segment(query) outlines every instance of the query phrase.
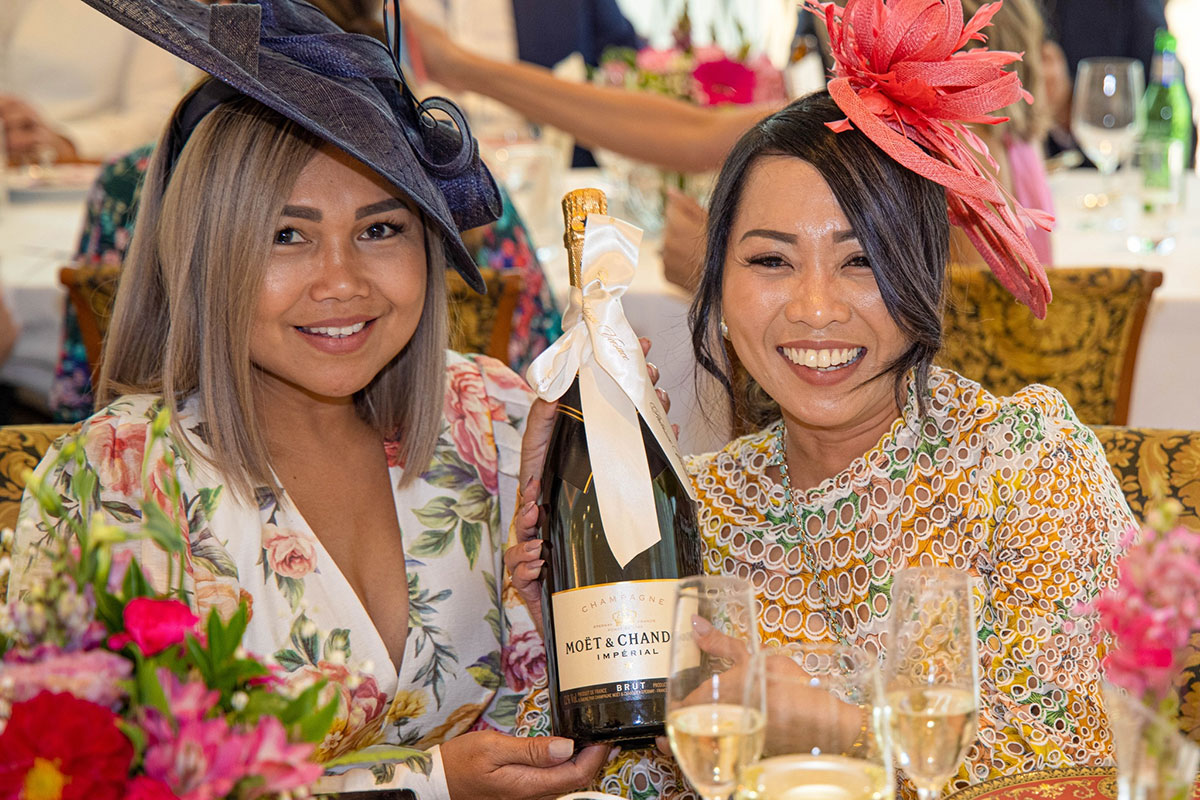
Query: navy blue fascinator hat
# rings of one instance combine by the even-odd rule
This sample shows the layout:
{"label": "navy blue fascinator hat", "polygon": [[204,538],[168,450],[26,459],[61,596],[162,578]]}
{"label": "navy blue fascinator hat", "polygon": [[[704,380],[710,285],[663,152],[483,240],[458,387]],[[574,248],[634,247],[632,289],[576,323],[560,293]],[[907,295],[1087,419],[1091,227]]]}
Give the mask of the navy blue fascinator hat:
{"label": "navy blue fascinator hat", "polygon": [[[497,219],[501,210],[499,194],[461,112],[450,102],[439,97],[417,102],[387,45],[369,36],[344,32],[314,7],[300,0],[255,0],[227,5],[205,5],[195,0],[84,0],[87,4],[212,76],[175,114],[167,142],[171,166],[197,123],[216,106],[241,94],[258,101],[366,164],[409,196],[445,235],[454,267],[477,292],[485,290],[479,271],[460,239],[459,232]],[[449,119],[436,119],[433,111],[441,111]]]}

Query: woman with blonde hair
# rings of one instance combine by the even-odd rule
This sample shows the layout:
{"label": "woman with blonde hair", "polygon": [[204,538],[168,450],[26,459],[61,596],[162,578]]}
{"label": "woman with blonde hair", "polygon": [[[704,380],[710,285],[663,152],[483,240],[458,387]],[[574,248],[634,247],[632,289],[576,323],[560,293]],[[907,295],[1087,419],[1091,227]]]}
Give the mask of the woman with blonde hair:
{"label": "woman with blonde hair", "polygon": [[[326,777],[322,792],[402,786],[426,798],[551,798],[587,782],[607,753],[604,747],[575,751],[569,739],[512,737],[517,710],[542,665],[533,624],[505,585],[500,551],[520,481],[539,465],[521,461],[522,432],[529,420],[532,455],[550,417],[521,380],[497,361],[447,352],[444,274],[447,263],[478,289],[483,283],[458,234],[498,215],[498,195],[458,109],[443,101],[415,101],[387,47],[370,37],[344,33],[307,3],[284,0],[207,7],[187,0],[88,0],[102,11],[212,75],[180,102],[153,157],[106,347],[98,394],[105,407],[83,423],[83,461],[40,466],[43,480],[64,494],[64,518],[42,518],[27,497],[18,531],[11,594],[26,591],[39,577],[38,544],[79,510],[70,493],[89,474],[107,522],[137,531],[142,500],[173,504],[163,489],[169,476],[180,484],[178,503],[167,509],[187,537],[185,588],[197,612],[230,614],[243,602],[252,612],[244,645],[278,663],[290,682],[327,678],[340,699],[339,715],[317,758],[339,758],[343,774]],[[159,590],[167,588],[167,556],[153,541],[127,543]],[[163,408],[172,415],[169,433],[156,439],[154,422]],[[435,122],[433,111],[448,115],[456,125]]]}

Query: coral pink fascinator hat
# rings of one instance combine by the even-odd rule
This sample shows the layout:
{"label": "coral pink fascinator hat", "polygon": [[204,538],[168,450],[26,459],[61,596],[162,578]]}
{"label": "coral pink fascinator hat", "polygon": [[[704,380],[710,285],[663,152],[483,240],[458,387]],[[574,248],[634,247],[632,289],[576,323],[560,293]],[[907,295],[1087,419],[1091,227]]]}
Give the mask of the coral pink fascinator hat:
{"label": "coral pink fascinator hat", "polygon": [[970,41],[987,41],[981,32],[1001,6],[1000,2],[984,5],[965,25],[960,0],[847,0],[844,9],[831,2],[808,4],[807,8],[827,22],[835,68],[827,91],[847,118],[828,125],[835,133],[857,128],[898,163],[946,188],[950,221],[964,230],[1002,284],[1041,319],[1052,296],[1044,271],[1028,238],[1025,222],[1050,231],[1054,217],[1042,211],[1024,208],[998,183],[996,162],[968,124],[997,124],[1008,120],[993,113],[1019,100],[1033,101],[1016,74],[1003,68],[1021,58],[1021,54],[980,48],[962,50]]}

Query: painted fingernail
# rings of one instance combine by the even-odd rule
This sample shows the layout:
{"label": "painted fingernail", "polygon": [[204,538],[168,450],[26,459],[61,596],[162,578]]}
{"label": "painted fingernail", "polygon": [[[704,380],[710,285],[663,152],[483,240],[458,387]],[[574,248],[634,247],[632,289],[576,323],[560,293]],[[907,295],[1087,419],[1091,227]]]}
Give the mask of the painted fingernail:
{"label": "painted fingernail", "polygon": [[714,631],[713,625],[706,619],[695,614],[692,618],[692,627],[697,636],[706,637]]}
{"label": "painted fingernail", "polygon": [[540,551],[542,544],[540,538],[526,542],[524,545],[524,551],[528,554],[534,554]]}

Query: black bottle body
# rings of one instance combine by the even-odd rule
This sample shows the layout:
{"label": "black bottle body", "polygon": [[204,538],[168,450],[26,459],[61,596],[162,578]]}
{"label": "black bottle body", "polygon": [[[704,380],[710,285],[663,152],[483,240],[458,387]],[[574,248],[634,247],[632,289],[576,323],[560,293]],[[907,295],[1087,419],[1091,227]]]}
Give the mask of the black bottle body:
{"label": "black bottle body", "polygon": [[[670,647],[675,580],[701,571],[699,540],[694,505],[644,420],[640,422],[654,493],[656,518],[645,522],[659,528],[661,540],[621,568],[609,548],[601,521],[582,417],[577,379],[559,401],[559,414],[550,440],[542,481],[541,533],[546,564],[542,588],[553,733],[574,739],[580,745],[595,742],[620,742],[628,746],[647,743],[664,734],[666,670]],[[622,465],[601,465],[605,469],[620,469]]]}

